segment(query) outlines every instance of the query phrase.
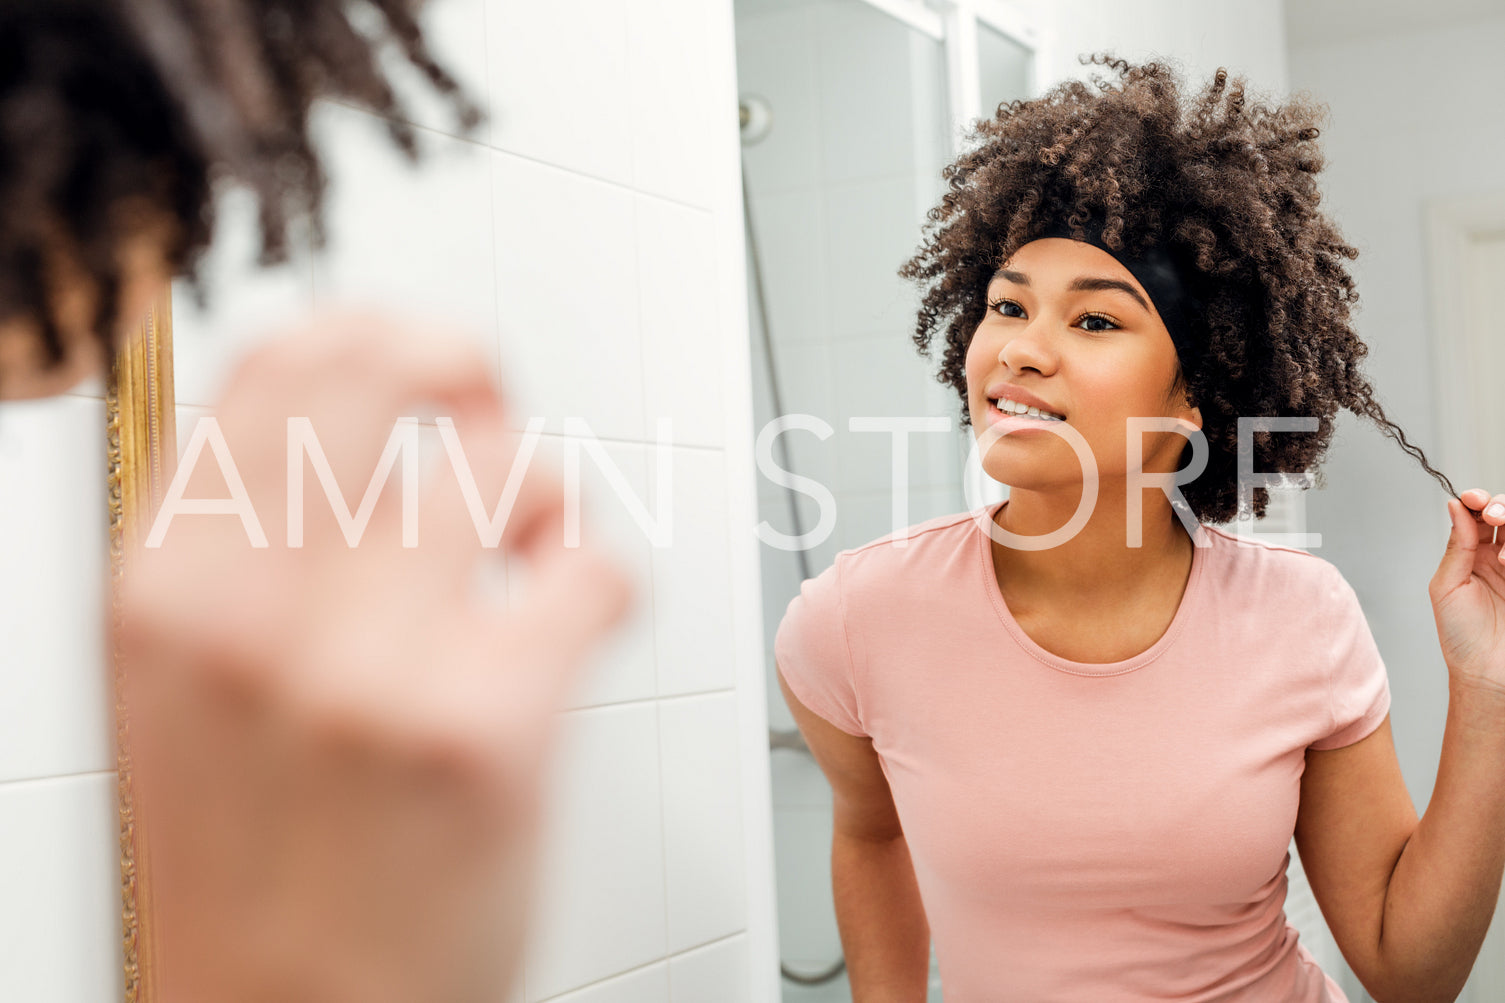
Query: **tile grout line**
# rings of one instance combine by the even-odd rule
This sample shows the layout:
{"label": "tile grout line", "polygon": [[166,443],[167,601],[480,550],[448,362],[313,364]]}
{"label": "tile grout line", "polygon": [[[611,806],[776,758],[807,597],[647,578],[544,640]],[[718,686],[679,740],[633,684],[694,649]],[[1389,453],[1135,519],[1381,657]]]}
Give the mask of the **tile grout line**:
{"label": "tile grout line", "polygon": [[[547,167],[578,179],[602,184],[626,194],[657,200],[714,217],[717,210],[689,202],[682,199],[639,188],[633,182],[625,182],[592,174],[580,169],[556,163],[537,156],[497,146],[492,141],[460,136],[423,124],[397,119],[405,125],[432,136],[478,148],[487,152],[515,158],[536,166]],[[384,123],[389,119],[365,107],[327,97],[319,99],[328,104],[364,115]]]}
{"label": "tile grout line", "polygon": [[712,947],[740,936],[747,936],[748,930],[742,929],[667,955],[663,957],[592,981],[547,998],[541,999],[536,1003],[566,1003],[571,996],[587,990],[600,987],[619,979],[646,971],[658,965],[663,965],[667,968],[669,962],[707,948]]}
{"label": "tile grout line", "polygon": [[567,714],[621,707],[628,707],[650,703],[659,704],[672,701],[681,701],[736,693],[737,689],[733,686],[689,693],[658,695],[566,708],[562,713]]}
{"label": "tile grout line", "polygon": [[104,770],[91,770],[31,777],[16,778],[5,780],[0,780],[0,793],[24,785],[46,784],[87,778],[108,776],[113,777],[116,771],[112,769]]}

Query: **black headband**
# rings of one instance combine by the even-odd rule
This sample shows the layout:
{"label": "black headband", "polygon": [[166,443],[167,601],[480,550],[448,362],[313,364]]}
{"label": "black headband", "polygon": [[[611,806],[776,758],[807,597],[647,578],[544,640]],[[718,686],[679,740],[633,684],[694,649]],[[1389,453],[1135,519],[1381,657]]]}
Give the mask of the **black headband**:
{"label": "black headband", "polygon": [[1196,333],[1195,319],[1202,313],[1203,304],[1194,291],[1197,275],[1188,260],[1180,260],[1164,245],[1153,245],[1139,257],[1131,256],[1128,251],[1117,251],[1107,246],[1101,238],[1101,221],[1095,218],[1083,226],[1083,237],[1076,237],[1065,221],[1058,220],[1034,240],[1056,237],[1083,241],[1106,251],[1128,270],[1146,291],[1173,341],[1184,372],[1190,372],[1201,355],[1201,339]]}

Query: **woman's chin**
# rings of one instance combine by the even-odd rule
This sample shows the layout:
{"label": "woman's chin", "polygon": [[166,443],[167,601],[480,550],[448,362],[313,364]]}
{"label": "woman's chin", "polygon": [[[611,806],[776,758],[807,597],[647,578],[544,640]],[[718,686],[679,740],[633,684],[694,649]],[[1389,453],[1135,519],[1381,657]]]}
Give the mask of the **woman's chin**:
{"label": "woman's chin", "polygon": [[1043,493],[1080,491],[1082,482],[1078,471],[1072,471],[1079,476],[1063,478],[1062,472],[1058,466],[1005,460],[1001,460],[995,455],[982,463],[983,472],[991,479],[1012,489],[1037,491]]}

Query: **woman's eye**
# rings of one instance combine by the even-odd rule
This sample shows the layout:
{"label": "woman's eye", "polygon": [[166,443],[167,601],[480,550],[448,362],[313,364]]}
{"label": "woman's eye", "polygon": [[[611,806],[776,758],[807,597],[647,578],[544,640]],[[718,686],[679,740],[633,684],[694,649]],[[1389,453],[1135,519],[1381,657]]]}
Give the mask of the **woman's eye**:
{"label": "woman's eye", "polygon": [[[1117,329],[1118,325],[1108,317],[1098,314],[1088,314],[1083,316],[1079,322],[1088,331],[1104,331]],[[1102,326],[1090,326],[1096,324]]]}
{"label": "woman's eye", "polygon": [[[1004,299],[989,302],[989,308],[1006,317],[1024,317],[1023,309],[1015,301]],[[1012,310],[1017,312],[1009,312]]]}

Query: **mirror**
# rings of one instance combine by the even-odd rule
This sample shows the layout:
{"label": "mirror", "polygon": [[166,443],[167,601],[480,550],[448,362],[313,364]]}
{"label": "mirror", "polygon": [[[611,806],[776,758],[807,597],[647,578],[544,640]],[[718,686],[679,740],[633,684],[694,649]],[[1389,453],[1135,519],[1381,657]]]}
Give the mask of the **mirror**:
{"label": "mirror", "polygon": [[[806,548],[761,547],[779,926],[784,1000],[849,1000],[831,892],[831,792],[794,726],[774,677],[773,637],[801,582],[828,568],[839,550],[876,540],[896,528],[1003,497],[1007,491],[967,461],[971,435],[955,427],[955,401],[910,343],[916,293],[894,274],[919,244],[924,215],[942,192],[939,170],[960,151],[960,126],[1013,99],[1035,96],[1064,78],[1085,76],[1076,55],[1108,49],[1130,60],[1169,57],[1194,84],[1222,65],[1278,99],[1304,90],[1332,111],[1322,134],[1324,207],[1361,254],[1351,268],[1361,295],[1355,326],[1372,351],[1363,367],[1390,415],[1459,488],[1505,483],[1498,382],[1505,332],[1486,292],[1505,282],[1505,130],[1491,103],[1490,46],[1505,43],[1500,5],[1459,0],[1421,9],[1338,0],[1241,7],[1082,3],[1048,5],[890,0],[735,0],[756,430],[783,413],[820,419],[791,427],[770,444],[773,465],[831,488],[829,506],[760,470],[759,517],[780,534],[811,537]],[[1447,535],[1439,487],[1373,425],[1344,413],[1318,489],[1274,491],[1261,524],[1225,526],[1275,543],[1308,548],[1339,568],[1358,593],[1395,688],[1394,738],[1413,802],[1420,811],[1431,798],[1447,707],[1446,676],[1424,590]],[[1353,1001],[1368,999],[1327,930],[1292,842],[1286,912],[1302,941]],[[949,416],[953,433],[911,434],[902,517],[891,500],[892,438],[853,427],[856,416]],[[1464,999],[1491,1000],[1505,991],[1505,935],[1497,918]],[[815,533],[825,506],[836,515],[828,533]],[[938,973],[932,958],[930,999],[939,999]]]}

